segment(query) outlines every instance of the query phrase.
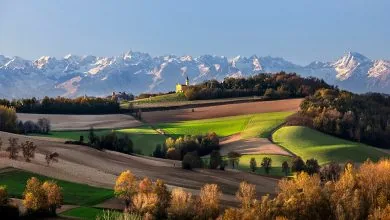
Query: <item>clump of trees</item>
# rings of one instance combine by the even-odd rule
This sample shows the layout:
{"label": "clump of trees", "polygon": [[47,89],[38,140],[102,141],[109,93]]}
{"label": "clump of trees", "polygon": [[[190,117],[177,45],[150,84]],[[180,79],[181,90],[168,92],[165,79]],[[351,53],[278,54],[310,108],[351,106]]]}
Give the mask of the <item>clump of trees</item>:
{"label": "clump of trees", "polygon": [[389,148],[390,144],[390,96],[376,93],[356,94],[334,88],[328,88],[326,89],[320,89],[311,96],[307,97],[302,103],[300,112],[293,119],[291,123],[302,125],[309,126],[323,132],[343,138],[364,143],[375,146],[385,148]]}
{"label": "clump of trees", "polygon": [[17,112],[28,113],[51,114],[99,114],[118,113],[120,110],[120,105],[115,99],[107,98],[83,97],[79,97],[74,99],[66,98],[62,97],[50,98],[46,96],[41,100],[34,98],[25,99],[21,99],[9,101],[4,99],[0,100],[0,105],[2,105],[16,109]]}
{"label": "clump of trees", "polygon": [[[171,138],[172,137],[167,138],[163,146],[157,145],[152,155],[156,157],[165,158],[176,160],[183,160],[185,155],[189,153],[195,153],[190,155],[192,156],[199,157],[210,154],[212,152],[219,149],[219,138],[215,132],[211,132],[205,135],[197,135],[191,136],[187,135],[182,137],[178,137],[177,139]],[[215,164],[212,165],[215,166]]]}
{"label": "clump of trees", "polygon": [[28,215],[33,216],[37,216],[41,217],[46,216],[55,216],[57,208],[61,207],[63,201],[62,190],[55,182],[51,181],[46,181],[42,183],[39,179],[33,177],[28,180],[23,196],[24,194],[23,204],[27,210]]}
{"label": "clump of trees", "polygon": [[125,212],[140,214],[145,217],[150,217],[147,219],[216,219],[220,213],[220,199],[222,195],[221,191],[218,185],[214,184],[207,184],[202,187],[198,198],[193,197],[191,193],[187,192],[181,188],[175,188],[170,192],[165,184],[162,180],[157,180],[155,183],[146,177],[139,181],[130,171],[124,171],[119,176],[116,181],[114,189],[115,195],[119,198],[125,201]]}
{"label": "clump of trees", "polygon": [[271,74],[265,73],[252,76],[248,78],[225,78],[223,82],[219,82],[216,80],[210,80],[197,85],[192,85],[185,89],[184,93],[187,99],[192,100],[209,99],[226,98],[250,96],[264,96],[270,99],[301,97],[305,97],[314,94],[315,91],[321,88],[332,88],[323,81],[312,77],[306,78],[301,77],[294,73],[290,73],[280,72],[281,73]]}
{"label": "clump of trees", "polygon": [[124,153],[129,154],[133,153],[133,143],[132,141],[127,134],[123,134],[118,135],[117,132],[113,131],[107,134],[99,136],[95,133],[95,131],[93,127],[92,126],[89,130],[88,135],[88,141],[86,144],[84,141],[84,136],[80,136],[80,139],[77,141],[66,141],[65,144],[73,144],[89,146],[96,149],[100,150],[105,149]]}

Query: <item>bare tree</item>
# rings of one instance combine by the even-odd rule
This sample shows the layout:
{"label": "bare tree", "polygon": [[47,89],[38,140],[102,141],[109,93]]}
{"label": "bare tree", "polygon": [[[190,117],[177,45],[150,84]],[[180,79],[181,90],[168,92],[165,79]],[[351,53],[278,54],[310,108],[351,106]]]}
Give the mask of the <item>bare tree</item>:
{"label": "bare tree", "polygon": [[49,119],[45,118],[41,118],[39,119],[38,120],[38,125],[42,133],[49,133],[51,129],[51,123]]}
{"label": "bare tree", "polygon": [[59,154],[56,152],[52,152],[54,153],[47,153],[45,157],[45,158],[47,165],[48,166],[49,166],[51,162],[58,162],[58,160]]}
{"label": "bare tree", "polygon": [[22,151],[23,153],[23,157],[24,157],[26,162],[30,162],[31,161],[30,159],[35,157],[35,151],[37,147],[34,143],[30,141],[26,141],[26,142],[21,144]]}
{"label": "bare tree", "polygon": [[15,160],[17,159],[19,151],[18,140],[17,138],[10,138],[8,139],[9,143],[9,147],[7,148],[6,149],[7,152],[9,152],[9,158]]}

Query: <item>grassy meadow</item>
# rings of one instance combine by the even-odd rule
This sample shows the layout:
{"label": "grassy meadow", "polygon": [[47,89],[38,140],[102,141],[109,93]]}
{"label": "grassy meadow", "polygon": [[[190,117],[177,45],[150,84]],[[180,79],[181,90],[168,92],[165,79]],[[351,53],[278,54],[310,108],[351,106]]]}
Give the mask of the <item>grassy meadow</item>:
{"label": "grassy meadow", "polygon": [[289,126],[287,127],[283,127],[275,132],[273,135],[274,142],[286,148],[296,154],[300,156],[305,160],[313,158],[317,159],[320,164],[325,164],[333,161],[341,163],[344,163],[348,161],[363,162],[369,158],[374,161],[376,161],[381,158],[388,155],[370,146],[360,143],[354,142],[331,136],[309,128],[300,126]]}
{"label": "grassy meadow", "polygon": [[244,171],[246,171],[251,172],[250,167],[250,162],[251,158],[255,158],[258,167],[255,173],[265,175],[267,175],[265,171],[261,166],[262,159],[265,157],[268,157],[272,159],[272,164],[271,162],[272,167],[270,171],[269,175],[278,176],[284,176],[285,174],[282,170],[282,162],[287,161],[291,167],[291,165],[292,157],[283,155],[277,155],[259,154],[255,154],[253,155],[243,155],[240,157],[238,169]]}
{"label": "grassy meadow", "polygon": [[170,123],[166,123],[158,124],[157,127],[163,130],[168,134],[175,137],[184,135],[205,134],[209,132],[216,132],[218,136],[224,137],[242,132],[243,138],[256,137],[266,137],[277,126],[284,122],[285,118],[291,114],[291,112],[273,112],[271,113],[264,113],[217,118],[198,120],[194,120]]}
{"label": "grassy meadow", "polygon": [[98,204],[114,196],[113,190],[101,188],[93,187],[88,185],[59,180],[28,172],[19,170],[14,170],[16,171],[11,171],[0,173],[0,185],[6,185],[8,192],[11,197],[22,198],[26,183],[29,178],[33,177],[37,177],[40,181],[53,180],[63,189],[64,203],[68,204],[84,206],[90,206]]}

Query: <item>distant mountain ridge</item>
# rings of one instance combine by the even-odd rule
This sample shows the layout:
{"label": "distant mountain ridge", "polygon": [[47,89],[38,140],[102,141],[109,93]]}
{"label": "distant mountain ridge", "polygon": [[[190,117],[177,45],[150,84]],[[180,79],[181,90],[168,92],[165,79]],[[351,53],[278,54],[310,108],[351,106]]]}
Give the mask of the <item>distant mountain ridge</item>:
{"label": "distant mountain ridge", "polygon": [[271,73],[280,71],[295,72],[303,76],[311,76],[322,78],[329,83],[354,92],[377,92],[390,93],[390,60],[372,60],[357,52],[348,52],[335,61],[327,62],[316,61],[304,66],[298,65],[279,57],[259,57],[255,55],[248,57],[238,56],[230,59],[224,56],[204,55],[198,57],[173,55],[152,57],[147,53],[129,51],[118,56],[107,57],[67,55],[60,59],[48,56],[43,56],[36,60],[26,60],[17,56],[13,57],[0,56],[0,97],[9,98],[56,96],[76,97],[86,94],[96,96],[108,95],[113,91],[125,91],[137,94],[143,92],[162,92],[174,90],[176,83],[183,83],[186,76],[190,78],[190,83],[197,83],[211,79],[222,80],[226,77],[247,77],[255,74],[267,72]]}

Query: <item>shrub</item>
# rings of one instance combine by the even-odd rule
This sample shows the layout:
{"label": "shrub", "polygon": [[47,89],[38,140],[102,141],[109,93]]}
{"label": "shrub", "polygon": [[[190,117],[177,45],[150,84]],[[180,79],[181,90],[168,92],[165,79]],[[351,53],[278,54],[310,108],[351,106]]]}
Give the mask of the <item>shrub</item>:
{"label": "shrub", "polygon": [[3,206],[8,204],[8,194],[6,186],[0,186],[0,206]]}
{"label": "shrub", "polygon": [[198,156],[196,152],[192,152],[188,153],[183,157],[182,166],[183,169],[187,169],[190,170],[196,168],[200,168],[201,166],[201,160],[199,156]]}
{"label": "shrub", "polygon": [[58,162],[58,160],[59,154],[57,152],[49,153],[51,152],[47,153],[46,152],[45,159],[48,167],[50,164],[50,163],[54,162]]}

